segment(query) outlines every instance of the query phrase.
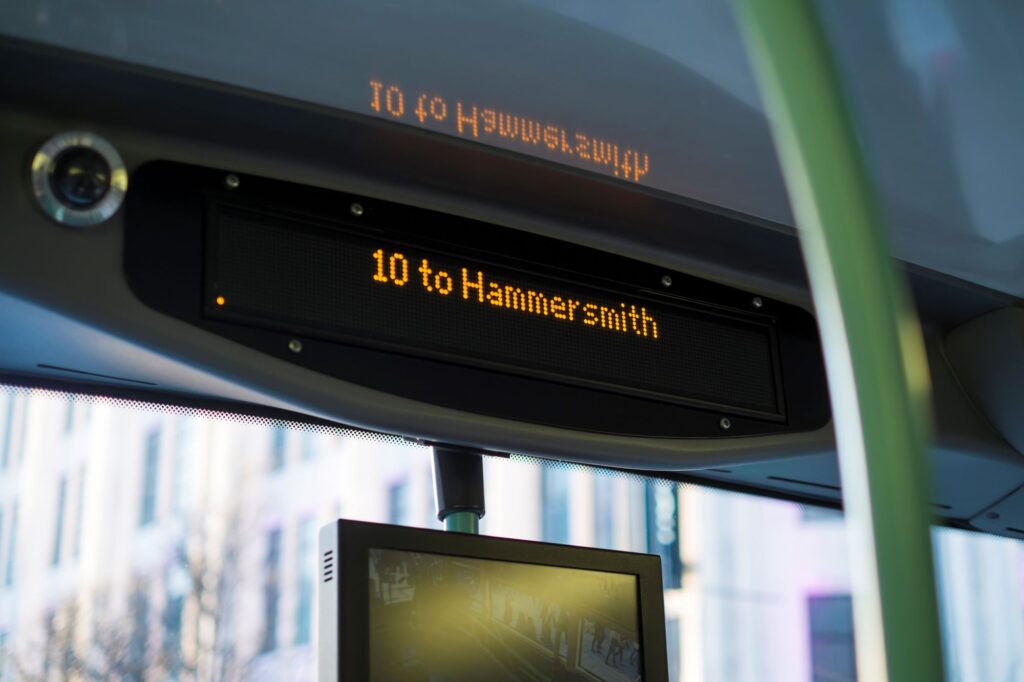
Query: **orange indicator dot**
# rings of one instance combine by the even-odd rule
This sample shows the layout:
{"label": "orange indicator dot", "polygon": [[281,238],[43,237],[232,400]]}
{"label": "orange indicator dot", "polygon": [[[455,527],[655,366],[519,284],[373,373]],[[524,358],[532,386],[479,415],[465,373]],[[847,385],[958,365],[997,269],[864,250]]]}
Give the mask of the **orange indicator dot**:
{"label": "orange indicator dot", "polygon": [[217,296],[215,300],[215,301],[218,306],[222,306],[226,304],[226,300],[224,296]]}

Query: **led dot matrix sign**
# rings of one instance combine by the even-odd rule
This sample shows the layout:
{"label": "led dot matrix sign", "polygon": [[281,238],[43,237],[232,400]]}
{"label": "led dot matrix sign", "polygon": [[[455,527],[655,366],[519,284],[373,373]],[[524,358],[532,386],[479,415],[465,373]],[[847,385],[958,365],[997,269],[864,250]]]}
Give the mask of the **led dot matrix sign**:
{"label": "led dot matrix sign", "polygon": [[[802,307],[616,253],[505,226],[366,196],[172,162],[152,162],[133,173],[134,192],[126,197],[125,274],[134,294],[148,307],[265,356],[282,373],[292,364],[337,382],[338,392],[355,400],[362,387],[431,407],[571,431],[638,438],[637,448],[666,446],[660,439],[723,438],[740,439],[755,435],[813,431],[829,423],[828,396],[814,318]],[[736,219],[681,205],[679,217],[710,231],[733,228]],[[452,114],[452,101],[423,99],[425,114]],[[405,92],[402,107],[417,107]],[[397,91],[392,92],[392,107],[400,107]]]}
{"label": "led dot matrix sign", "polygon": [[282,215],[271,216],[245,207],[217,204],[210,214],[205,302],[206,316],[446,362],[484,368],[624,394],[778,420],[785,418],[777,371],[774,329],[769,321],[674,302],[640,289],[616,285],[616,272],[600,273],[608,278],[597,285],[573,279],[568,267],[587,267],[586,263],[565,262],[566,270],[550,275],[551,268],[464,248],[458,244],[417,240],[407,232],[392,234],[360,225],[360,220],[340,211],[335,223]]}

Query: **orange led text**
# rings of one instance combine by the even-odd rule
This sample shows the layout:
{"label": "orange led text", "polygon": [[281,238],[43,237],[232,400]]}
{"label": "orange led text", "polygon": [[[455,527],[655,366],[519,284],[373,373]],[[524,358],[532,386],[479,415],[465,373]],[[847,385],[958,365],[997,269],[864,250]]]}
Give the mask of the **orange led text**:
{"label": "orange led text", "polygon": [[577,324],[614,333],[630,334],[651,340],[659,340],[659,328],[656,319],[644,306],[620,301],[616,303],[600,302],[520,286],[494,279],[478,268],[460,267],[447,270],[433,264],[426,258],[415,258],[414,274],[410,280],[411,257],[397,252],[388,253],[381,247],[372,252],[374,264],[371,276],[373,281],[382,284],[402,287],[413,281],[419,290],[431,296],[454,297],[471,304],[482,305],[519,315],[523,314],[546,318],[561,324]]}

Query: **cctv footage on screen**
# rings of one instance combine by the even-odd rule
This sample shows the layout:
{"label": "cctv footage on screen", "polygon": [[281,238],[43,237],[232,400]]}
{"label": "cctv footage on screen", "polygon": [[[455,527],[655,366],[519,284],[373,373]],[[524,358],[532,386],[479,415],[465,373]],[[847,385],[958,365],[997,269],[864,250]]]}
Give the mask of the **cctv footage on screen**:
{"label": "cctv footage on screen", "polygon": [[372,549],[369,557],[370,629],[370,677],[373,682],[395,682],[564,681],[639,682],[643,679],[636,576],[558,567],[379,549]]}

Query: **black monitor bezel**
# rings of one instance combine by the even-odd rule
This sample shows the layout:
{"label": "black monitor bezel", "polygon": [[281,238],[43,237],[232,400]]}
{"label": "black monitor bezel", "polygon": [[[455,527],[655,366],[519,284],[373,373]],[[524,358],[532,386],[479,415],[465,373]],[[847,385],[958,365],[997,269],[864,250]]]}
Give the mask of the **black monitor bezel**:
{"label": "black monitor bezel", "polygon": [[334,525],[338,533],[336,573],[338,596],[338,621],[339,682],[370,680],[369,603],[369,550],[384,549],[551,566],[634,575],[637,579],[641,652],[645,682],[668,682],[663,591],[660,558],[654,555],[585,548],[555,544],[346,520],[339,520]]}

